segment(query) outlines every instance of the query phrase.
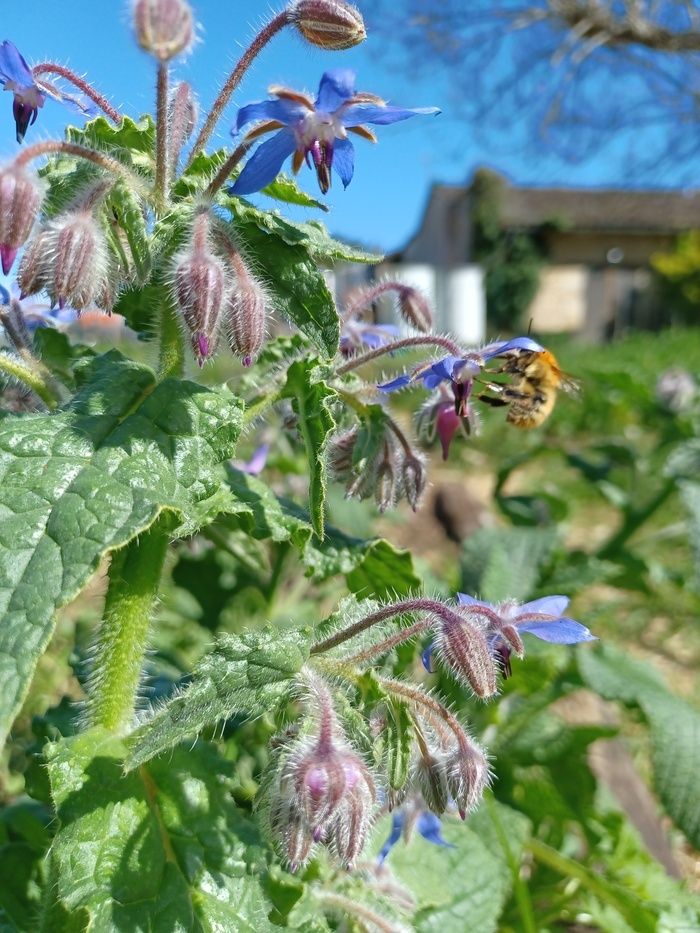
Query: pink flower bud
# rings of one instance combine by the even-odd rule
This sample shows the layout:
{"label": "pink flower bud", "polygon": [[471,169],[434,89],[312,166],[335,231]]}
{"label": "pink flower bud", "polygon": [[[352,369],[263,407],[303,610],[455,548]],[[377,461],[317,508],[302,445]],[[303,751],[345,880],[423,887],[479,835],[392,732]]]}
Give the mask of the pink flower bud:
{"label": "pink flower bud", "polygon": [[366,34],[363,18],[356,7],[341,0],[297,0],[288,7],[288,20],[295,25],[303,37],[312,44],[326,50],[342,50],[350,48],[365,40]]}
{"label": "pink flower bud", "polygon": [[405,285],[398,288],[399,309],[402,316],[409,325],[421,332],[427,333],[433,328],[433,312],[429,301],[418,289]]}
{"label": "pink flower bud", "polygon": [[180,53],[185,51],[192,45],[194,38],[194,23],[192,9],[184,0],[136,0],[133,10],[133,20],[137,41],[141,48],[148,52],[161,62],[166,62]]}
{"label": "pink flower bud", "polygon": [[47,224],[44,242],[48,250],[48,280],[47,287],[51,296],[61,307],[68,305],[80,311],[95,302],[105,288],[108,272],[108,256],[104,234],[92,211],[65,212]]}
{"label": "pink flower bud", "polygon": [[262,285],[251,275],[241,256],[235,249],[231,248],[228,255],[235,274],[236,281],[229,298],[226,312],[229,342],[232,352],[240,357],[244,366],[250,366],[264,345],[266,329],[266,316],[268,300]]}
{"label": "pink flower bud", "polygon": [[41,228],[27,243],[21,259],[18,275],[18,280],[21,298],[31,295],[48,288],[50,282],[49,253],[49,243],[51,239],[47,230]]}
{"label": "pink flower bud", "polygon": [[226,299],[226,270],[222,261],[211,251],[208,240],[209,220],[207,214],[203,213],[196,217],[191,246],[175,257],[173,276],[175,296],[181,313],[190,335],[193,351],[200,366],[215,353],[219,335],[222,313]]}
{"label": "pink flower bud", "polygon": [[[486,698],[495,694],[497,689],[495,667],[486,638],[482,631],[464,617],[459,622],[455,620],[446,621],[442,619],[438,622],[436,642],[441,658],[459,681],[471,687],[475,695],[481,698]],[[463,617],[464,613],[458,609],[457,614]]]}
{"label": "pink flower bud", "polygon": [[364,848],[368,834],[373,822],[376,789],[368,770],[362,764],[362,769],[358,771],[352,785],[348,780],[348,789],[342,806],[331,828],[329,835],[330,845],[346,868],[351,869]]}
{"label": "pink flower bud", "polygon": [[358,425],[333,436],[328,443],[327,450],[327,466],[332,479],[339,482],[344,482],[350,479],[353,469],[353,457],[359,431]]}
{"label": "pink flower bud", "polygon": [[19,249],[27,240],[39,212],[43,196],[41,186],[37,177],[22,166],[11,165],[0,171],[0,263],[5,276],[9,273]]}

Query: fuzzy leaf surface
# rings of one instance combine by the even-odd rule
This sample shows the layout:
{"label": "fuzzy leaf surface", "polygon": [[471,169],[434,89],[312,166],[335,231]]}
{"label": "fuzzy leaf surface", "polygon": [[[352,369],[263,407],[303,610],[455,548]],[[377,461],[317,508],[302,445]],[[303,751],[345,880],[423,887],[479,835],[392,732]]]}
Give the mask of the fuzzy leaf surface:
{"label": "fuzzy leaf surface", "polygon": [[241,404],[226,390],[214,391],[186,381],[168,380],[157,386],[154,372],[113,352],[79,363],[75,375],[80,389],[66,408],[54,415],[3,416],[0,420],[0,612],[3,619],[0,635],[0,745],[26,693],[38,659],[51,636],[55,610],[78,595],[106,553],[121,546],[149,527],[163,510],[171,510],[179,520],[178,534],[191,534],[230,504],[221,463],[233,455],[241,423]]}
{"label": "fuzzy leaf surface", "polygon": [[239,635],[219,635],[212,652],[205,656],[193,672],[191,683],[164,706],[157,710],[130,737],[128,767],[134,768],[165,750],[234,714],[257,716],[270,709],[289,690],[289,680],[296,675],[308,658],[309,639],[306,634],[298,631],[280,633],[269,631],[243,633]]}
{"label": "fuzzy leaf surface", "polygon": [[601,646],[595,650],[579,651],[578,658],[579,668],[585,683],[606,698],[641,708],[651,728],[653,774],[655,786],[669,815],[695,847],[700,847],[700,787],[697,776],[700,771],[700,711],[670,692],[662,681],[648,665],[609,646]]}
{"label": "fuzzy leaf surface", "polygon": [[329,406],[337,399],[337,392],[315,378],[314,370],[318,369],[317,361],[312,359],[293,363],[288,369],[284,396],[291,399],[292,407],[298,419],[298,430],[303,440],[309,471],[309,508],[313,530],[321,540],[324,536],[324,507],[327,483],[325,453],[326,440],[335,428],[335,421]]}
{"label": "fuzzy leaf surface", "polygon": [[81,911],[89,916],[89,929],[95,933],[154,931],[198,931],[235,930],[244,933],[271,929],[267,916],[270,907],[262,890],[263,848],[255,828],[232,802],[230,766],[209,746],[201,745],[191,751],[176,749],[168,759],[124,776],[122,767],[124,750],[121,740],[97,729],[47,747],[48,770],[59,828],[51,850],[56,869],[55,890],[57,900],[69,918]]}

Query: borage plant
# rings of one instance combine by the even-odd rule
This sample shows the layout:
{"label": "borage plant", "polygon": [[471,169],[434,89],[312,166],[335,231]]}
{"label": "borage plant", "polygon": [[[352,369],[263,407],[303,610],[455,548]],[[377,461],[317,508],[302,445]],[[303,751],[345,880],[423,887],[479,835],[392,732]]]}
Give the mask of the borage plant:
{"label": "borage plant", "polygon": [[[354,294],[339,315],[318,265],[375,258],[333,240],[319,222],[293,223],[242,199],[257,189],[281,202],[320,206],[279,171],[289,156],[295,172],[307,162],[325,194],[335,172],[346,186],[354,174],[351,135],[375,139],[369,128],[435,112],[391,107],[373,94],[358,92],[347,69],[324,73],[316,97],[276,86],[268,100],[239,109],[233,150],[205,151],[213,129],[256,53],[287,26],[323,50],[346,49],[365,38],[360,12],[339,0],[298,0],[272,19],[248,47],[217,98],[186,158],[182,154],[197,124],[195,95],[186,83],[171,84],[170,62],[194,42],[194,15],[185,0],[136,0],[132,16],[137,40],[157,61],[156,119],[130,120],[70,69],[48,61],[32,68],[9,41],[0,51],[0,78],[11,93],[19,142],[48,97],[105,112],[82,129],[68,128],[65,140],[33,142],[0,171],[0,251],[4,271],[17,270],[17,294],[1,293],[6,344],[0,363],[14,409],[0,421],[0,584],[2,592],[0,730],[3,742],[22,707],[54,628],[55,611],[77,597],[105,561],[107,581],[101,623],[83,660],[60,695],[76,698],[35,719],[31,744],[26,712],[19,717],[13,754],[31,755],[23,799],[20,785],[9,788],[4,830],[18,890],[1,907],[13,927],[52,930],[328,929],[343,922],[365,930],[405,929],[421,898],[394,881],[385,862],[392,844],[414,824],[426,839],[446,846],[438,818],[454,809],[463,819],[477,807],[491,775],[487,754],[412,664],[418,647],[427,668],[440,663],[480,699],[493,699],[514,655],[524,656],[523,633],[562,644],[590,640],[588,629],[565,616],[566,597],[490,604],[463,595],[458,602],[424,596],[409,556],[379,538],[361,542],[325,525],[327,476],[384,510],[405,498],[415,510],[427,483],[425,458],[388,405],[388,391],[417,381],[437,393],[420,417],[426,435],[439,435],[445,453],[457,428],[472,434],[479,402],[538,410],[552,401],[525,366],[546,352],[528,336],[470,349],[432,331],[432,313],[424,298],[401,282],[383,282]],[[197,661],[186,677],[161,677],[161,701],[147,704],[150,623],[169,577],[186,589],[187,556],[227,561],[239,592],[249,592],[277,623],[260,626],[242,595],[225,627],[183,653]],[[57,320],[93,309],[122,315],[131,329],[160,348],[157,372],[115,350],[100,354],[67,338]],[[276,443],[305,457],[309,511],[278,495],[259,478],[265,450],[237,468],[232,460],[240,434],[258,432],[265,422],[266,450]],[[295,550],[317,598],[339,597],[322,582],[342,574],[351,593],[329,619],[281,619],[273,602],[288,553]],[[189,353],[202,366],[230,350],[239,361],[237,393],[182,378]],[[377,389],[373,361],[400,363],[399,351],[418,348],[429,362]],[[375,299],[393,293],[411,336],[366,319]],[[394,811],[390,836],[374,861],[364,850],[382,811]],[[292,322],[295,334],[267,339],[273,311]],[[220,625],[215,610],[199,631]],[[61,89],[74,84],[84,99]]]}

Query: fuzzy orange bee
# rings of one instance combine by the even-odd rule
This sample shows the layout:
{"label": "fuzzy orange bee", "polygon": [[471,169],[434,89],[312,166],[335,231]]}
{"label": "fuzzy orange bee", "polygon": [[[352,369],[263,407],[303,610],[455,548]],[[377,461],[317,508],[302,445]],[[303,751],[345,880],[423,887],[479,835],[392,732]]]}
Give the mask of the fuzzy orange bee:
{"label": "fuzzy orange bee", "polygon": [[487,388],[496,396],[480,395],[481,400],[495,406],[508,406],[507,422],[521,428],[532,428],[540,426],[550,415],[554,407],[559,389],[572,393],[579,389],[578,383],[561,370],[554,355],[546,349],[540,351],[515,349],[504,355],[504,362],[500,368],[491,372],[508,374],[514,377],[510,384],[488,383]]}

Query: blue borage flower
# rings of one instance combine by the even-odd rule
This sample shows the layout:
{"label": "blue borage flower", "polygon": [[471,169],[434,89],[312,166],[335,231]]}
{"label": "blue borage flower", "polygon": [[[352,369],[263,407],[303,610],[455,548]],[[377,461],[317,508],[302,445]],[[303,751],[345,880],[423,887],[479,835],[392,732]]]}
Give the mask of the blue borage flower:
{"label": "blue borage flower", "polygon": [[[466,594],[457,593],[459,605],[466,607],[465,617],[481,628],[485,633],[490,648],[506,677],[511,675],[510,658],[513,651],[519,656],[523,656],[524,650],[520,637],[520,633],[531,634],[543,641],[559,644],[572,644],[597,640],[586,626],[564,615],[569,602],[568,597],[558,595],[545,597],[523,604],[511,601],[494,604],[476,599]],[[432,673],[431,660],[435,645],[434,641],[422,654],[423,666]]]}
{"label": "blue borage flower", "polygon": [[349,356],[365,347],[372,349],[382,346],[398,338],[400,329],[395,325],[387,324],[377,324],[370,322],[351,319],[343,322],[340,339],[340,351],[345,356]]}
{"label": "blue borage flower", "polygon": [[60,90],[49,81],[36,78],[22,55],[12,42],[5,40],[0,45],[0,81],[5,91],[13,92],[13,113],[16,129],[16,138],[18,143],[22,142],[29,126],[36,121],[39,109],[43,107],[47,96],[68,106],[87,116],[94,116],[98,112],[96,107],[80,95],[69,94]]}
{"label": "blue borage flower", "polygon": [[273,98],[240,108],[232,134],[236,135],[245,125],[255,121],[266,121],[247,134],[246,140],[251,141],[261,135],[276,130],[276,134],[259,146],[229,191],[237,195],[246,195],[262,189],[276,178],[285,160],[291,155],[293,171],[297,172],[304,161],[315,168],[321,192],[327,193],[331,184],[331,167],[335,168],[345,188],[351,182],[354,170],[354,147],[348,136],[349,131],[375,143],[376,137],[364,124],[388,125],[421,114],[438,114],[438,108],[405,109],[388,105],[375,95],[355,91],[355,72],[348,69],[338,69],[323,73],[315,102],[305,94],[277,86],[269,88]]}
{"label": "blue borage flower", "polygon": [[66,307],[61,309],[52,305],[48,296],[44,293],[23,297],[16,283],[12,283],[9,289],[0,284],[0,305],[8,305],[12,302],[16,303],[19,307],[24,325],[30,333],[42,328],[49,328],[63,330],[76,320],[78,315],[74,308]]}
{"label": "blue borage flower", "polygon": [[379,853],[377,857],[378,864],[382,864],[386,859],[390,851],[402,837],[408,842],[411,832],[414,826],[422,837],[432,844],[447,848],[456,848],[453,844],[446,841],[442,835],[442,823],[439,817],[429,810],[411,801],[392,813],[392,825],[390,834]]}

